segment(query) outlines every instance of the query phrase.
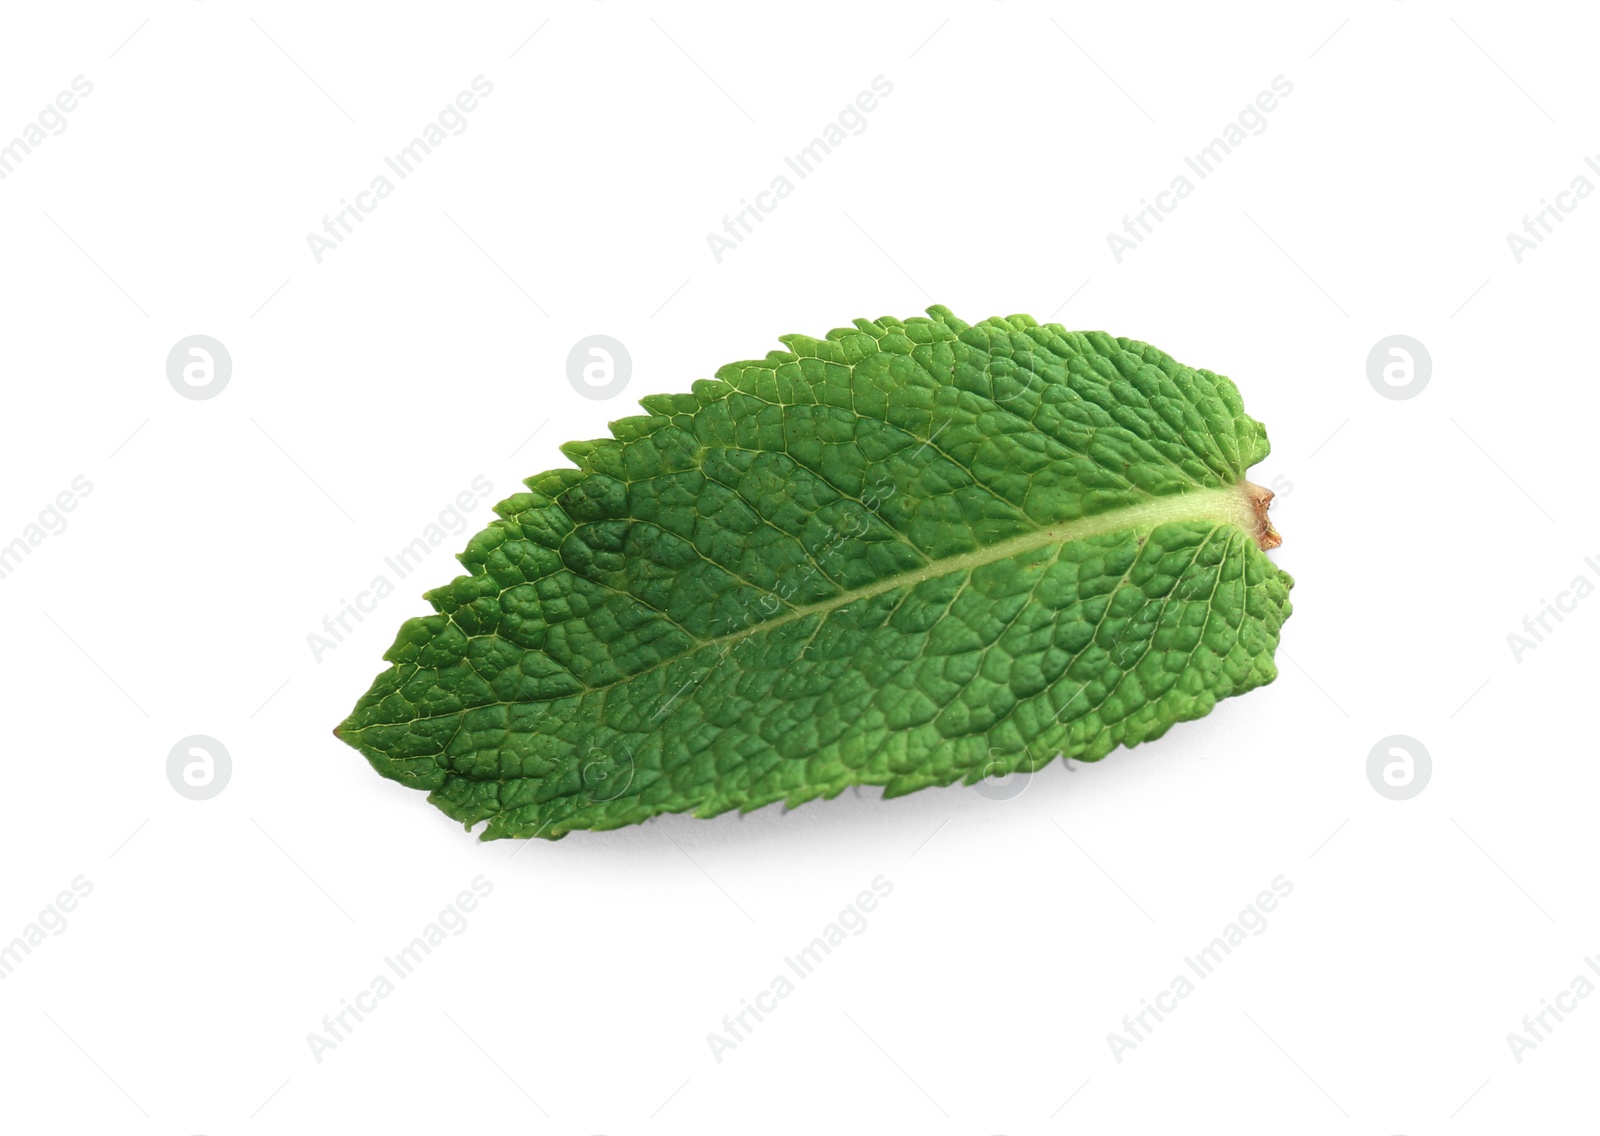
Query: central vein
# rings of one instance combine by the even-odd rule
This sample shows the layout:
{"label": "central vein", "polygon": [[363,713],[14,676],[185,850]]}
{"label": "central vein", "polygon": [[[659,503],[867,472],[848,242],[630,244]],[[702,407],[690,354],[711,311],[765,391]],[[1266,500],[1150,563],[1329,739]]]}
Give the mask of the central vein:
{"label": "central vein", "polygon": [[[1155,498],[1140,504],[1050,526],[938,561],[808,605],[793,608],[776,617],[709,640],[697,640],[689,651],[664,658],[643,669],[585,689],[590,694],[639,678],[707,647],[720,647],[726,652],[733,644],[753,634],[768,631],[807,617],[843,609],[851,603],[899,588],[910,588],[927,580],[989,564],[1030,551],[1115,532],[1132,531],[1147,532],[1165,523],[1188,522],[1234,525],[1249,533],[1256,533],[1264,515],[1265,500],[1258,506],[1253,495],[1265,492],[1247,482],[1224,488],[1206,488]],[[410,720],[415,721],[460,715],[491,705],[506,705],[502,699]],[[692,678],[680,687],[654,715],[657,720],[697,680]]]}
{"label": "central vein", "polygon": [[1053,525],[965,553],[937,560],[917,569],[889,577],[818,602],[791,609],[772,619],[750,625],[730,634],[701,642],[699,646],[726,645],[754,633],[768,631],[808,616],[828,613],[892,590],[914,587],[925,581],[997,562],[1023,553],[1114,532],[1151,530],[1160,525],[1175,522],[1202,522],[1232,524],[1250,533],[1256,530],[1257,514],[1244,484],[1222,488],[1202,488],[1184,493],[1153,498],[1140,504]]}

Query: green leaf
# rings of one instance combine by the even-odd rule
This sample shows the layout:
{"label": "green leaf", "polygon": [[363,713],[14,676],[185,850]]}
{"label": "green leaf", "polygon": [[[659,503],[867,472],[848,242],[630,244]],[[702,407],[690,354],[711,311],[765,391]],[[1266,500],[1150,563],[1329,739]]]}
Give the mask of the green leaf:
{"label": "green leaf", "polygon": [[1278,541],[1264,513],[1271,494],[1243,479],[1270,447],[1227,377],[1187,367],[1147,344],[1012,316],[969,326],[938,306],[926,318],[861,320],[822,339],[789,335],[785,351],[725,367],[688,393],[643,398],[648,415],[613,422],[614,438],[563,446],[578,467],[535,475],[459,557],[469,573],[426,596],[438,614],[405,622],[375,683],[336,732],[387,777],[427,792],[434,805],[488,839],[616,828],[675,811],[703,816],[834,796],[850,785],[883,785],[886,795],[1040,768],[1059,754],[1089,762],[1209,713],[1216,701],[1269,682],[1292,581],[1262,553]]}

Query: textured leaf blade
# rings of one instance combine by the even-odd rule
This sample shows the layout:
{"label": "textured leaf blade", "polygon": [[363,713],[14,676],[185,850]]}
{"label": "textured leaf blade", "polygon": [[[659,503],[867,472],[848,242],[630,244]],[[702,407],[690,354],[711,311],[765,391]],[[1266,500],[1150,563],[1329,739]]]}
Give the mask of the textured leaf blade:
{"label": "textured leaf blade", "polygon": [[715,813],[835,795],[852,784],[883,785],[887,795],[1039,767],[1061,753],[1091,761],[1209,712],[1215,701],[1269,682],[1291,582],[1258,547],[1275,542],[1244,472],[1268,453],[1267,437],[1227,378],[1186,367],[1148,345],[1011,317],[969,326],[937,307],[926,318],[861,320],[822,339],[785,336],[786,351],[725,367],[687,394],[644,398],[647,415],[613,422],[614,438],[563,446],[577,467],[533,476],[460,557],[469,573],[427,595],[438,614],[408,621],[385,657],[390,664],[338,731],[386,776],[428,792],[438,808],[493,838],[619,827],[665,812]]}

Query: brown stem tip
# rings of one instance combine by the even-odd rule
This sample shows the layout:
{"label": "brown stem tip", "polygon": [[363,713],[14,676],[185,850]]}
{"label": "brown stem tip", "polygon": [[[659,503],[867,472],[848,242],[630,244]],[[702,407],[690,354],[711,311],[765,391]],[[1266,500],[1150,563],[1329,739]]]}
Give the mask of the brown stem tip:
{"label": "brown stem tip", "polygon": [[1282,543],[1282,539],[1271,523],[1268,512],[1274,493],[1264,487],[1245,481],[1243,485],[1246,497],[1254,511],[1255,519],[1255,537],[1260,548],[1264,551],[1279,547]]}

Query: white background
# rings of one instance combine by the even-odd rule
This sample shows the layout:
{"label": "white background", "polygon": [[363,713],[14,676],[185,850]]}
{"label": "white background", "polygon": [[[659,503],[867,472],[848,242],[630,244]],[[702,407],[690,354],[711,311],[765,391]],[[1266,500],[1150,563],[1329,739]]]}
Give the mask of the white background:
{"label": "white background", "polygon": [[[1592,689],[1600,600],[1586,600],[1519,662],[1506,637],[1600,556],[1592,515],[1597,199],[1586,200],[1518,264],[1505,239],[1600,153],[1589,22],[1580,4],[1067,5],[258,6],[178,3],[8,7],[1,32],[0,141],[20,131],[79,74],[94,91],[0,183],[6,354],[0,544],[18,536],[80,474],[93,491],[1,584],[8,768],[0,814],[0,943],[20,933],[79,875],[94,891],[0,985],[0,1100],[8,1130],[175,1133],[495,1130],[574,1133],[773,1131],[1475,1133],[1564,1130],[1591,1109],[1600,997],[1588,999],[1518,1063],[1506,1038],[1600,953]],[[1099,766],[1050,767],[1010,801],[958,787],[882,803],[870,792],[804,807],[543,841],[482,844],[331,737],[425,589],[453,576],[461,531],[320,662],[306,640],[479,474],[495,486],[469,523],[649,392],[684,390],[719,366],[864,316],[912,316],[936,301],[969,321],[1015,312],[1135,337],[1234,378],[1275,447],[1253,479],[1279,487],[1277,561],[1297,578],[1277,682]],[[480,874],[494,886],[471,920],[319,1063],[306,1038]],[[870,920],[720,1063],[706,1039],[878,875],[894,885]],[[494,93],[321,264],[305,239],[480,74]],[[1106,1039],[1279,874],[1294,891],[1223,965],[1119,1063]],[[705,239],[880,74],[894,92],[720,264]],[[1294,92],[1120,264],[1105,239],[1281,74]],[[628,345],[634,374],[619,398],[584,399],[565,377],[570,346],[597,331]],[[167,783],[168,750],[192,733],[218,738],[232,755],[232,780],[210,801],[188,801]],[[1368,751],[1390,734],[1411,735],[1432,754],[1432,780],[1410,801],[1389,801],[1367,781]],[[233,374],[215,399],[180,398],[164,373],[170,347],[197,332],[227,345]],[[1368,350],[1394,332],[1427,345],[1433,378],[1417,398],[1386,399],[1367,381]]]}

